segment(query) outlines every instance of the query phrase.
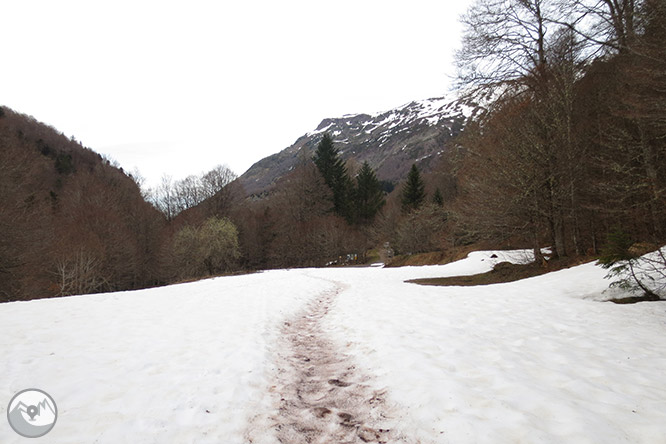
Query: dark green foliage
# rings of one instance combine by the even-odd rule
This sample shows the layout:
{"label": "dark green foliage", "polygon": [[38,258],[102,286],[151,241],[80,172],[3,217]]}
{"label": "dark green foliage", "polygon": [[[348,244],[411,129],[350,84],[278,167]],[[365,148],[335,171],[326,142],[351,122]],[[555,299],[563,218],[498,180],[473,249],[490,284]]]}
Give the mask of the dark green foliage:
{"label": "dark green foliage", "polygon": [[41,154],[45,156],[51,156],[52,154],[52,150],[50,146],[41,139],[40,138],[37,142],[37,146]]}
{"label": "dark green foliage", "polygon": [[437,188],[433,196],[433,202],[436,206],[441,207],[442,207],[444,202],[443,197],[439,188]]}
{"label": "dark green foliage", "polygon": [[331,136],[327,133],[325,133],[318,145],[313,157],[313,161],[321,173],[326,183],[330,186],[334,185],[346,173],[346,169],[342,161],[339,156],[339,151],[335,147]]}
{"label": "dark green foliage", "polygon": [[623,231],[618,229],[609,234],[607,243],[601,254],[598,263],[604,268],[609,269],[606,279],[612,279],[610,287],[617,287],[634,294],[643,294],[637,301],[630,297],[619,301],[623,303],[637,302],[639,300],[659,300],[666,295],[666,249],[657,249],[651,252],[656,247],[652,244],[634,243],[629,235]]}
{"label": "dark green foliage", "polygon": [[622,230],[617,229],[608,235],[607,243],[605,247],[602,251],[598,262],[602,267],[610,270],[606,276],[607,279],[612,279],[611,287],[618,287],[630,291],[635,287],[634,281],[631,277],[633,274],[633,262],[634,256],[629,251],[632,245],[632,241],[628,235]]}
{"label": "dark green foliage", "polygon": [[365,161],[356,179],[356,188],[354,191],[354,214],[356,222],[363,224],[371,223],[374,219],[376,215],[384,205],[385,201],[381,185],[372,169]]}
{"label": "dark green foliage", "polygon": [[385,180],[381,180],[380,183],[381,188],[384,193],[389,194],[395,189],[395,184],[390,181]]}
{"label": "dark green foliage", "polygon": [[636,257],[629,251],[633,243],[633,242],[627,233],[621,230],[617,229],[609,234],[606,246],[602,249],[599,262],[604,268],[612,268],[617,262],[626,261]]}
{"label": "dark green foliage", "polygon": [[350,216],[349,199],[352,186],[351,180],[349,179],[345,165],[339,155],[339,151],[335,148],[331,136],[326,132],[318,145],[314,155],[313,160],[323,177],[325,182],[332,192],[333,208],[334,212],[348,220]]}
{"label": "dark green foliage", "polygon": [[408,213],[419,209],[426,197],[425,190],[425,186],[417,166],[413,164],[408,175],[407,181],[403,187],[402,192],[402,200],[401,198],[403,212]]}
{"label": "dark green foliage", "polygon": [[66,175],[74,172],[75,170],[73,163],[72,156],[69,154],[59,154],[55,160],[55,166],[56,170],[59,174]]}

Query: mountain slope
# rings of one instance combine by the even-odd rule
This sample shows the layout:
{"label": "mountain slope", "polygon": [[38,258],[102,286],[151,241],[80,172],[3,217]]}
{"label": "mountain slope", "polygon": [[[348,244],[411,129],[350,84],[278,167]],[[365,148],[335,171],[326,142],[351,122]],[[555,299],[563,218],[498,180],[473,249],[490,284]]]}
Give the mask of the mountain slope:
{"label": "mountain slope", "polygon": [[302,156],[311,157],[322,135],[327,132],[333,136],[343,159],[350,165],[359,164],[367,161],[381,180],[396,182],[405,177],[411,165],[415,162],[424,170],[429,170],[437,156],[445,150],[448,143],[461,132],[465,119],[462,106],[458,103],[444,97],[411,102],[391,110],[373,115],[365,114],[347,115],[340,118],[329,118],[322,121],[315,131],[303,135],[291,146],[254,164],[240,179],[248,194],[257,194],[267,191],[271,185],[293,168]]}
{"label": "mountain slope", "polygon": [[138,186],[126,173],[98,154],[31,117],[0,106],[0,228],[0,302],[21,299],[30,299],[75,293],[138,288],[157,282],[157,269],[155,258],[158,248],[159,232],[165,221],[162,215],[143,199]]}

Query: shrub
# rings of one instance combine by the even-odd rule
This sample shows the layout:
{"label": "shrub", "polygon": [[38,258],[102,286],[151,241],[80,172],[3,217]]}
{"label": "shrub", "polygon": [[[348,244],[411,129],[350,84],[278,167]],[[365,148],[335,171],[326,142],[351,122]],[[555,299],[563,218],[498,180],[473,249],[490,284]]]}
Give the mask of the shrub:
{"label": "shrub", "polygon": [[180,278],[194,278],[217,274],[229,271],[235,266],[239,257],[238,231],[235,225],[227,219],[213,217],[206,220],[201,227],[196,228],[188,226],[184,227],[177,233],[173,243],[175,261]]}
{"label": "shrub", "polygon": [[655,299],[666,298],[666,248],[658,248],[644,244],[634,243],[628,235],[620,230],[616,230],[608,236],[607,246],[602,250],[598,263],[604,268],[609,269],[606,279],[612,279],[610,287],[617,287],[632,293],[641,293],[645,296]]}

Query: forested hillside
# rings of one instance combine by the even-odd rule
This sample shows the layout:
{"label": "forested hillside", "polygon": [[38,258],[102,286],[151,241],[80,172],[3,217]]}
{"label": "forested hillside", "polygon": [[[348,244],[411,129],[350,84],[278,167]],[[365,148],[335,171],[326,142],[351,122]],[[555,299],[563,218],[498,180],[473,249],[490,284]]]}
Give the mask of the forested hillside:
{"label": "forested hillside", "polygon": [[609,0],[591,2],[538,0],[478,1],[463,19],[466,31],[458,58],[461,88],[468,96],[485,103],[486,112],[466,128],[458,174],[462,185],[456,206],[460,221],[459,228],[473,238],[499,239],[518,235],[530,243],[539,257],[539,246],[552,245],[554,257],[597,253],[611,232],[622,232],[635,242],[663,243],[666,235],[666,44],[666,3],[662,0],[631,1]]}
{"label": "forested hillside", "polygon": [[158,284],[161,280],[160,262],[156,260],[165,219],[157,210],[143,200],[139,187],[128,175],[97,154],[29,116],[18,114],[6,108],[0,108],[0,246],[0,301],[16,300],[137,288]]}

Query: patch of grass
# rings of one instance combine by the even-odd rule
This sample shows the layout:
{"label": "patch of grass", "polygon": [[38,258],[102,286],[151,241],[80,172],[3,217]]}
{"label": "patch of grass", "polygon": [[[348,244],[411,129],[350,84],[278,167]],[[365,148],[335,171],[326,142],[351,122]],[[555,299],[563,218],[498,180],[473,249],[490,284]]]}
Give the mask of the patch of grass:
{"label": "patch of grass", "polygon": [[374,249],[369,251],[366,254],[366,258],[365,263],[368,264],[376,263],[381,261],[380,255],[378,249]]}
{"label": "patch of grass", "polygon": [[420,253],[409,255],[399,255],[394,257],[390,262],[386,264],[386,267],[418,266],[446,263],[450,261],[445,252],[441,251],[434,251],[436,252]]}

